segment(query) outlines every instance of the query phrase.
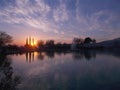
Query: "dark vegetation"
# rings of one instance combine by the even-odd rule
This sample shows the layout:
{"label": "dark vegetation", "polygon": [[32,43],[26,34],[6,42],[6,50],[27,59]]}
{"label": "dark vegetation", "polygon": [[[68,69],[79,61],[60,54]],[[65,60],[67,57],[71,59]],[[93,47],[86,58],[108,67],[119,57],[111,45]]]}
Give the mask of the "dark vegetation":
{"label": "dark vegetation", "polygon": [[39,43],[38,44],[38,50],[66,50],[70,49],[71,44],[62,43],[64,44],[59,43],[55,44],[54,41],[55,40],[49,40],[47,41],[46,42],[46,43],[42,45]]}
{"label": "dark vegetation", "polygon": [[4,54],[0,54],[0,90],[16,90],[16,87],[19,83],[20,85],[21,80],[20,82],[20,76],[14,74],[14,70],[12,66],[11,65],[11,58],[7,56]]}

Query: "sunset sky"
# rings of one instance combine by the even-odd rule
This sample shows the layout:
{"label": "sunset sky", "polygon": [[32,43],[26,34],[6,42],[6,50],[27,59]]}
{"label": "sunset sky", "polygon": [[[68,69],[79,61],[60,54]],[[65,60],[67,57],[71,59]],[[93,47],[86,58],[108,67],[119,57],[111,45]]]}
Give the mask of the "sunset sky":
{"label": "sunset sky", "polygon": [[31,36],[31,37],[35,37],[36,40],[43,39],[41,40],[53,39],[58,42],[71,42],[74,37],[79,37],[83,38],[88,37],[94,38],[98,41],[101,41],[120,37],[120,0],[0,0],[0,31],[4,31],[12,36],[13,36],[14,42],[12,43],[24,45],[26,37]]}

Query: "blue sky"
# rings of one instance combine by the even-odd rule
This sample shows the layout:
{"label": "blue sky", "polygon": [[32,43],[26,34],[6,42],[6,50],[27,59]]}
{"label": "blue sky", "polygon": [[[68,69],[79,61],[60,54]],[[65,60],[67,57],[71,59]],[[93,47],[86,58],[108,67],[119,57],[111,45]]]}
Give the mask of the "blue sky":
{"label": "blue sky", "polygon": [[74,37],[79,37],[83,38],[88,37],[94,38],[98,41],[106,40],[115,38],[120,37],[120,0],[0,0],[0,31],[4,31],[14,37],[14,43],[19,43],[23,42],[24,44],[26,36],[32,36],[36,38],[37,39],[47,40],[48,39],[53,39],[57,42],[71,42]]}

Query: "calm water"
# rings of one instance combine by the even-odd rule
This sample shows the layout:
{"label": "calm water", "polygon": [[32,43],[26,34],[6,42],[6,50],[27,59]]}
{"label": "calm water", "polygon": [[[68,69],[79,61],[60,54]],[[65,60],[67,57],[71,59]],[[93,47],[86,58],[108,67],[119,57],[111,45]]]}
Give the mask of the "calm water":
{"label": "calm water", "polygon": [[14,55],[2,56],[2,58],[5,61],[1,61],[0,67],[1,71],[1,78],[0,87],[1,87],[5,90],[16,90],[14,89],[21,90],[120,90],[120,52],[107,51],[90,51],[72,52],[66,51],[68,52],[36,52],[26,53],[19,55]]}

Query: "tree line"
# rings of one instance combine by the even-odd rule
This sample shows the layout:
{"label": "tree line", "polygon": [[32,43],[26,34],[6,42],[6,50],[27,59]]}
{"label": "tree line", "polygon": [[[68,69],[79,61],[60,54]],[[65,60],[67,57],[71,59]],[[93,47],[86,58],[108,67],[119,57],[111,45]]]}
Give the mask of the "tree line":
{"label": "tree line", "polygon": [[[72,43],[70,44],[58,42],[58,44],[57,42],[56,44],[54,40],[47,40],[46,42],[42,40],[38,40],[36,48],[39,49],[70,49],[71,48],[71,44],[76,44],[78,45],[81,44],[87,44],[96,43],[96,40],[94,39],[89,38],[91,37],[86,37],[85,39],[79,38],[73,38],[73,39]],[[13,40],[12,36],[11,36],[5,32],[1,31],[0,32],[0,53],[2,49],[7,47],[7,51],[8,49],[11,50],[13,49],[16,50],[20,49],[20,47],[19,47],[16,45],[10,45],[10,44]],[[25,48],[23,47],[22,47],[23,50]]]}
{"label": "tree line", "polygon": [[89,38],[91,37],[86,37],[85,39],[79,38],[74,38],[72,43],[79,44],[91,44],[89,43],[93,44],[91,43],[96,43],[96,40],[94,39]]}

